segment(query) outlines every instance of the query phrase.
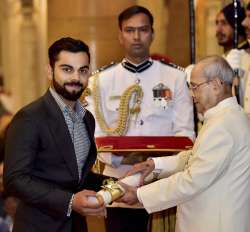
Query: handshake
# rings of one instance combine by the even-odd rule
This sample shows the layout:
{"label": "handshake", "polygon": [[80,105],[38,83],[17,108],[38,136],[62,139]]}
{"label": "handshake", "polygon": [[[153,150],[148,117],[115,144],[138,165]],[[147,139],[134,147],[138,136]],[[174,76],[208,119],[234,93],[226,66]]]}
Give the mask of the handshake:
{"label": "handshake", "polygon": [[153,160],[147,160],[147,161],[134,165],[132,169],[127,173],[126,177],[122,178],[117,181],[111,179],[107,179],[99,192],[96,192],[88,190],[84,190],[75,194],[72,200],[72,209],[80,214],[84,216],[106,216],[106,206],[114,201],[126,203],[132,205],[139,202],[137,195],[137,187],[144,185],[153,181],[155,175],[153,171],[155,167]]}

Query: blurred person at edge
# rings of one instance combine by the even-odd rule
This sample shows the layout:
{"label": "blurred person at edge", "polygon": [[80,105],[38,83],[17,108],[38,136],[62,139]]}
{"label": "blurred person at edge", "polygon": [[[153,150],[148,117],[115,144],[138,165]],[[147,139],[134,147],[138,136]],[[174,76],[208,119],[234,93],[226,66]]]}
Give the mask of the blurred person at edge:
{"label": "blurred person at edge", "polygon": [[0,232],[8,232],[12,231],[14,218],[15,218],[16,208],[17,208],[18,200],[14,197],[9,196],[4,192],[3,183],[3,169],[4,163],[3,165],[3,160],[1,160],[0,167]]}
{"label": "blurred person at edge", "polygon": [[4,84],[4,76],[0,69],[0,160],[3,160],[4,152],[4,145],[6,130],[13,116],[14,111],[13,110],[13,98],[11,94],[7,91],[6,90]]}
{"label": "blurred person at edge", "polygon": [[[244,71],[245,69],[246,71],[244,78],[242,79],[243,83],[243,94],[244,92],[243,99],[243,106],[245,111],[248,115],[250,118],[250,49],[246,49],[246,52],[242,55],[241,60],[241,65]],[[246,15],[245,19],[242,22],[242,26],[244,27],[248,42],[250,45],[250,3],[248,3],[246,7],[246,12],[245,10]]]}
{"label": "blurred person at edge", "polygon": [[[216,36],[218,44],[223,47],[224,54],[225,58],[229,51],[233,48],[234,38],[234,27],[235,29],[234,20],[234,7],[233,3],[231,3],[222,8],[216,16],[215,25],[216,23]],[[239,6],[238,7],[238,30],[239,40],[238,49],[245,49],[249,48],[249,45],[246,39],[246,35],[244,29],[244,28],[241,24],[245,17],[245,12],[243,7]]]}
{"label": "blurred person at edge", "polygon": [[8,91],[6,90],[4,80],[4,75],[0,68],[0,118],[2,115],[9,114],[13,114],[14,112],[13,99],[12,94]]}
{"label": "blurred person at edge", "polygon": [[[238,94],[238,98],[239,102],[245,110],[247,114],[250,114],[249,97],[249,86],[248,82],[249,70],[249,45],[245,28],[243,21],[246,21],[246,16],[244,8],[242,8],[239,1],[237,10],[238,16],[238,47],[233,49],[234,33],[235,26],[234,11],[234,4],[232,3],[227,5],[217,14],[216,19],[216,35],[218,44],[224,48],[224,52],[223,56],[228,62],[234,70],[236,74],[236,78],[234,80],[232,89],[233,95]],[[237,90],[238,93],[234,92]]]}

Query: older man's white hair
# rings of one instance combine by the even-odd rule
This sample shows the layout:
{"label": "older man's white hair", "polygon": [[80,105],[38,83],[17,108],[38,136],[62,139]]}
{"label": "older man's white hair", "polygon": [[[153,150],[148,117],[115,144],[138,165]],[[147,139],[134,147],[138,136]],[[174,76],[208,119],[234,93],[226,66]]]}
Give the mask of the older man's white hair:
{"label": "older man's white hair", "polygon": [[217,55],[211,55],[213,56],[209,56],[201,60],[197,63],[197,67],[198,66],[202,65],[201,71],[203,76],[208,80],[212,80],[216,78],[220,79],[223,82],[227,84],[232,85],[234,77],[234,72],[227,61],[222,57]]}

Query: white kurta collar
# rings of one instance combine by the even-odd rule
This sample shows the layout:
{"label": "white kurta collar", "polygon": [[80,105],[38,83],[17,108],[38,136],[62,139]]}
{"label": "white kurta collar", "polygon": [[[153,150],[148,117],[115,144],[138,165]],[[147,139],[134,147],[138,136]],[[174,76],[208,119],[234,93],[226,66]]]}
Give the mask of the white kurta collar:
{"label": "white kurta collar", "polygon": [[211,108],[204,113],[204,120],[206,121],[210,118],[214,116],[218,112],[228,107],[239,107],[239,105],[238,105],[236,97],[231,97],[227,98],[218,103],[217,105]]}

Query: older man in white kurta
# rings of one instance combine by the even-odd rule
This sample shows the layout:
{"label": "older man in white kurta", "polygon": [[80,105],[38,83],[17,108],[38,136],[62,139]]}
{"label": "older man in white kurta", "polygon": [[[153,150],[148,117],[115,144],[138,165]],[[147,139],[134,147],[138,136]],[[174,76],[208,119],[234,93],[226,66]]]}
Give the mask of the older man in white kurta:
{"label": "older man in white kurta", "polygon": [[250,231],[249,214],[250,216],[250,145],[249,141],[250,135],[250,126],[249,121],[242,109],[237,103],[235,98],[228,98],[209,110],[205,114],[205,122],[195,143],[193,150],[189,154],[180,153],[179,156],[162,158],[155,159],[155,167],[169,173],[175,173],[174,175],[138,189],[138,196],[142,203],[149,213],[162,210],[177,205],[177,231],[200,232],[231,232]]}
{"label": "older man in white kurta", "polygon": [[[205,59],[196,65],[192,72],[191,81],[191,88],[198,113],[203,111],[205,120],[203,126],[191,151],[179,153],[178,156],[157,158],[137,165],[133,171],[141,170],[143,174],[146,174],[154,168],[161,171],[161,176],[170,176],[154,183],[138,188],[136,196],[134,188],[127,188],[128,193],[124,196],[123,201],[132,203],[133,199],[129,194],[133,193],[143,205],[148,212],[151,213],[172,207],[177,205],[177,220],[176,231],[181,232],[245,232],[250,231],[250,141],[250,123],[249,119],[237,102],[235,97],[231,97],[231,85],[233,77],[233,72],[223,58],[217,56],[213,56]],[[148,169],[144,166],[152,166]]]}

